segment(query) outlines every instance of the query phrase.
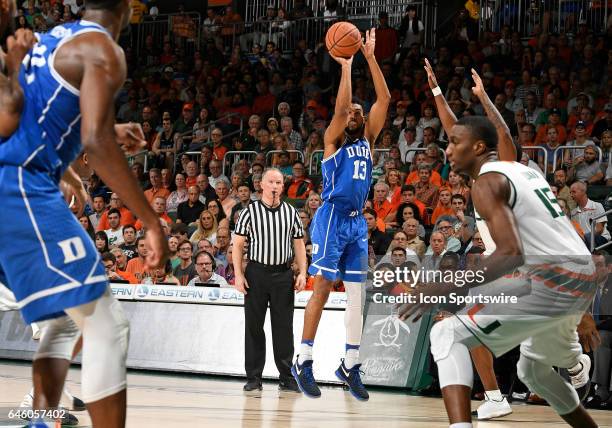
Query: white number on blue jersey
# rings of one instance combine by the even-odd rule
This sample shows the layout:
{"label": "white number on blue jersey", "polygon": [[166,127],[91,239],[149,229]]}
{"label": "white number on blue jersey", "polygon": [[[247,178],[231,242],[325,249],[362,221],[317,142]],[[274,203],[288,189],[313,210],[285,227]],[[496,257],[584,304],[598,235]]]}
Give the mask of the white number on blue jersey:
{"label": "white number on blue jersey", "polygon": [[360,160],[355,160],[354,163],[354,172],[353,179],[356,179],[365,180],[367,171],[367,165],[366,161]]}
{"label": "white number on blue jersey", "polygon": [[31,67],[44,67],[46,64],[46,60],[43,54],[47,51],[47,47],[43,45],[35,45],[32,51],[31,55],[29,54],[24,58],[23,63],[26,68],[26,80],[27,84],[31,84],[35,80],[35,76]]}

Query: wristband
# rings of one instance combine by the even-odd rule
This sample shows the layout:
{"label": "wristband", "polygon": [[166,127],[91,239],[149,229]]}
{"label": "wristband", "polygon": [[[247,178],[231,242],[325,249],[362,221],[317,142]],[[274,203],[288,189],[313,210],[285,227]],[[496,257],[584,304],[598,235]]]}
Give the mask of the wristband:
{"label": "wristband", "polygon": [[438,96],[442,94],[442,92],[439,86],[437,86],[431,90],[434,96]]}

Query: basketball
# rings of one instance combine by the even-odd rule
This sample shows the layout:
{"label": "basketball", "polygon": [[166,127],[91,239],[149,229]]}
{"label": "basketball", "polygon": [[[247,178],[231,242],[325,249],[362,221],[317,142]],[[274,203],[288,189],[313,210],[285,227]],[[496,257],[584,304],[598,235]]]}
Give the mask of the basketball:
{"label": "basketball", "polygon": [[360,48],[362,44],[362,38],[360,32],[356,26],[348,22],[338,22],[330,27],[326,34],[326,45],[329,52],[334,56],[348,58],[354,55]]}

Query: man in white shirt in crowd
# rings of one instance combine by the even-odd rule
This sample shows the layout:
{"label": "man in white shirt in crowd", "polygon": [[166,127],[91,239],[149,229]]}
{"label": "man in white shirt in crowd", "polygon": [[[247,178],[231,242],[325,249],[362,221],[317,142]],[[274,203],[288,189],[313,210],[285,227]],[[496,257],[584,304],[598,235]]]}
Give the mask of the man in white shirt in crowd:
{"label": "man in white shirt in crowd", "polygon": [[585,240],[590,247],[591,235],[591,225],[590,220],[596,217],[599,217],[595,222],[594,235],[595,233],[595,246],[603,245],[610,240],[610,234],[606,227],[607,220],[606,216],[600,217],[605,212],[602,204],[589,199],[587,195],[587,185],[583,182],[577,181],[570,186],[570,195],[577,205],[575,209],[571,211],[571,216],[572,220],[576,220],[585,233]]}
{"label": "man in white shirt in crowd", "polygon": [[123,231],[123,227],[120,223],[121,218],[121,214],[119,210],[115,208],[113,208],[108,211],[108,220],[110,228],[104,231],[108,237],[108,241],[109,247],[122,245],[124,242]]}
{"label": "man in white shirt in crowd", "polygon": [[231,287],[224,278],[214,272],[215,264],[214,260],[211,254],[205,251],[199,251],[195,257],[195,263],[197,274],[197,276],[190,280],[187,285],[192,286],[208,284],[217,284],[221,287]]}

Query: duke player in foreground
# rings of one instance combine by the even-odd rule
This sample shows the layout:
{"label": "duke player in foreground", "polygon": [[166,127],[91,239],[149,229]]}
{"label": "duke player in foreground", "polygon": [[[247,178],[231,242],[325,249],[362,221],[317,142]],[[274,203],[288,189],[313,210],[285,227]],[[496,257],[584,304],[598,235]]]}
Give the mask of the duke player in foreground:
{"label": "duke player in foreground", "polygon": [[[433,326],[430,337],[432,354],[437,363],[440,383],[451,428],[471,428],[470,395],[473,378],[469,349],[483,344],[497,357],[520,345],[520,358],[517,364],[518,376],[531,390],[547,400],[553,409],[571,426],[588,428],[597,426],[581,405],[576,392],[552,367],[571,367],[583,353],[577,339],[576,327],[593,296],[596,276],[590,253],[558,205],[545,179],[537,172],[517,162],[496,161],[497,137],[495,126],[485,117],[464,117],[452,126],[446,153],[453,169],[474,179],[472,196],[481,234],[492,238],[488,246],[496,248],[479,268],[483,271],[486,284],[517,268],[523,275],[512,288],[518,292],[518,304],[478,304],[467,307],[465,313],[442,320]],[[445,295],[458,290],[453,284],[426,284],[417,290],[424,295]],[[401,319],[405,319],[415,313],[420,317],[430,304],[403,305],[399,311]],[[475,284],[483,294],[496,294],[486,292],[487,285]]]}
{"label": "duke player in foreground", "polygon": [[374,142],[382,129],[386,118],[390,95],[383,75],[374,56],[375,42],[375,29],[366,32],[366,40],[361,49],[368,63],[372,76],[377,98],[370,111],[366,122],[362,105],[351,103],[351,67],[353,58],[332,57],[341,65],[342,74],[337,97],[334,116],[324,135],[324,158],[321,164],[323,178],[322,205],[317,211],[310,226],[310,233],[312,244],[312,262],[308,272],[315,276],[314,291],[306,307],[301,347],[292,372],[302,392],[309,397],[319,397],[321,393],[313,376],[313,348],[317,327],[334,281],[343,280],[347,296],[347,306],[345,314],[346,340],[346,355],[336,372],[336,376],[348,386],[352,395],[361,400],[367,400],[369,396],[360,379],[359,348],[361,340],[365,282],[367,271],[368,248],[367,227],[362,212],[369,193],[372,177],[372,159],[370,142]]}
{"label": "duke player in foreground", "polygon": [[43,35],[24,59],[19,76],[25,102],[19,126],[12,136],[0,140],[0,197],[3,202],[0,218],[3,236],[11,237],[0,242],[0,281],[8,285],[15,296],[26,323],[50,320],[33,362],[34,400],[33,407],[38,409],[55,408],[58,404],[74,345],[75,335],[64,335],[72,319],[83,334],[82,394],[95,427],[117,427],[125,425],[126,407],[126,378],[125,363],[129,332],[128,324],[117,301],[113,300],[96,247],[67,206],[59,189],[59,180],[83,148],[88,155],[89,164],[110,188],[115,190],[147,227],[147,265],[151,268],[163,266],[167,253],[167,247],[161,226],[130,171],[118,143],[129,145],[142,137],[140,128],[114,125],[114,97],[125,81],[126,67],[124,54],[116,42],[122,29],[129,23],[131,9],[129,0],[85,0],[86,12],[83,20],[54,28],[50,33]]}

